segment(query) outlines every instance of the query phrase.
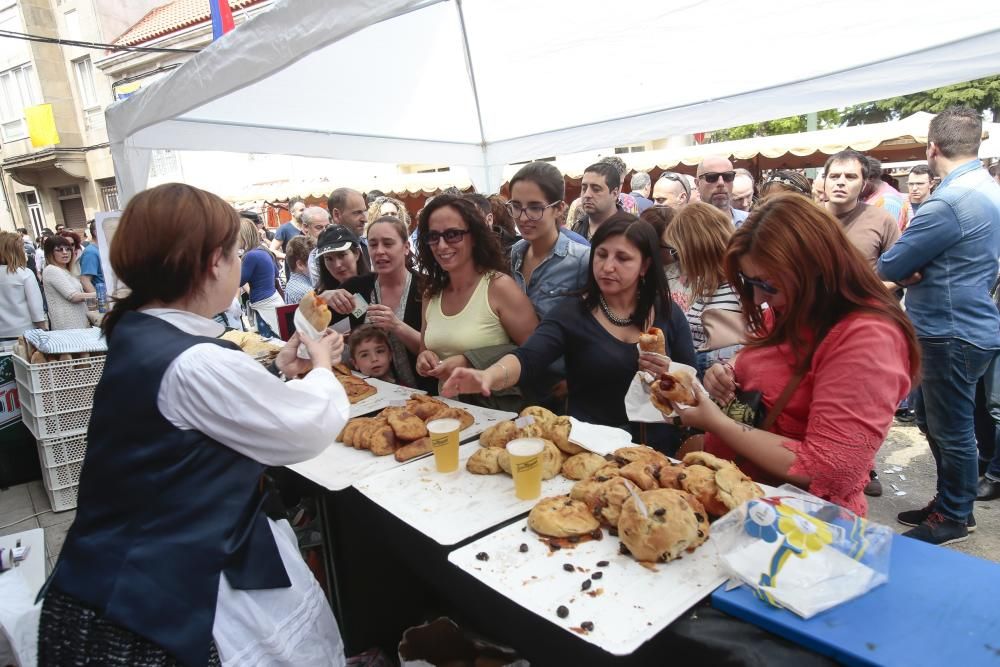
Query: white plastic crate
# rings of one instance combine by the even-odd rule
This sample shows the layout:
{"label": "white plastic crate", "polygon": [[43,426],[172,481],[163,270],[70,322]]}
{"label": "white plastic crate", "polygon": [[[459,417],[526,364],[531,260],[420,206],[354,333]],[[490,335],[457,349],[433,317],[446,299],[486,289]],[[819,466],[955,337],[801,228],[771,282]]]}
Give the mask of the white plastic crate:
{"label": "white plastic crate", "polygon": [[43,485],[48,489],[53,491],[73,486],[77,486],[79,482],[83,461],[77,462],[51,468],[42,467]]}
{"label": "white plastic crate", "polygon": [[48,496],[52,510],[58,512],[75,509],[77,504],[78,485],[55,490],[46,488],[46,492]]}
{"label": "white plastic crate", "polygon": [[53,438],[60,438],[86,434],[89,424],[91,413],[91,408],[66,412],[45,416],[36,416],[28,405],[22,403],[22,420],[37,440],[41,440]]}
{"label": "white plastic crate", "polygon": [[87,449],[87,443],[86,434],[62,438],[57,438],[37,441],[39,457],[43,467],[50,468],[84,460]]}
{"label": "white plastic crate", "polygon": [[68,411],[84,409],[92,407],[95,385],[39,392],[33,392],[19,380],[17,383],[20,403],[27,406],[36,417],[40,417]]}
{"label": "white plastic crate", "polygon": [[16,379],[34,394],[43,392],[96,385],[104,371],[105,355],[72,360],[51,362],[40,364],[32,364],[15,354],[13,358]]}

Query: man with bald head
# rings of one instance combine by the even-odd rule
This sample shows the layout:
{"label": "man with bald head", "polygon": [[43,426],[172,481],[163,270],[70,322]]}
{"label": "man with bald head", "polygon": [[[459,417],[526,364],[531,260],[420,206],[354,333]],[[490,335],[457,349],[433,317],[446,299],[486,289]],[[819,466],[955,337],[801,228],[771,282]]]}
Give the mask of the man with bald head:
{"label": "man with bald head", "polygon": [[700,163],[697,170],[697,187],[701,200],[716,207],[729,217],[738,228],[748,216],[748,212],[732,208],[732,198],[733,184],[736,174],[732,164],[727,158],[719,156],[708,156]]}
{"label": "man with bald head", "polygon": [[736,168],[736,176],[733,182],[731,207],[748,213],[753,203],[754,187],[754,179],[751,173],[747,169],[741,168]]}
{"label": "man with bald head", "polygon": [[653,187],[652,197],[655,206],[667,206],[674,209],[678,209],[689,203],[691,191],[685,175],[672,172],[664,172]]}

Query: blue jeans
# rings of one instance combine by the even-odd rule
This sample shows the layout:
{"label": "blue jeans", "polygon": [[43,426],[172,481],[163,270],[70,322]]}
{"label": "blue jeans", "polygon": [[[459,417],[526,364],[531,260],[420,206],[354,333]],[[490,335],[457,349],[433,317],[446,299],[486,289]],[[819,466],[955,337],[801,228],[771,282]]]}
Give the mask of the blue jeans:
{"label": "blue jeans", "polygon": [[976,386],[997,354],[997,350],[985,350],[955,338],[920,338],[923,359],[922,398],[917,404],[918,423],[926,424],[926,433],[937,468],[937,500],[935,509],[949,519],[964,523],[972,511],[978,479],[978,454],[974,425],[975,399]]}
{"label": "blue jeans", "polygon": [[1000,482],[1000,353],[995,354],[984,379],[986,393],[987,409],[994,424],[994,446],[993,453],[986,470],[986,476],[993,481]]}

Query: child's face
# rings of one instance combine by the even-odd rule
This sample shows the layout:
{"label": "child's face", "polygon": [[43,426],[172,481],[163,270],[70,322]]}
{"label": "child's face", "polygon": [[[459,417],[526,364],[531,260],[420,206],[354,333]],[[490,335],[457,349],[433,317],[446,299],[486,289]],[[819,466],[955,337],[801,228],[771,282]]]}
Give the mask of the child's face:
{"label": "child's face", "polygon": [[383,341],[376,339],[369,339],[359,344],[354,351],[352,360],[357,369],[363,374],[378,378],[384,376],[389,372],[391,360],[388,347]]}

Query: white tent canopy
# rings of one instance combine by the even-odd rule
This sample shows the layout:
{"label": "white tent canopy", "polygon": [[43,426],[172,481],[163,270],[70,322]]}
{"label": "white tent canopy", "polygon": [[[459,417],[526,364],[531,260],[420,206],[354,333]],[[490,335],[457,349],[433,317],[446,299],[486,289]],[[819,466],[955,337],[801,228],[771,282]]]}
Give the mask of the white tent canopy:
{"label": "white tent canopy", "polygon": [[753,4],[728,0],[645,0],[619,5],[598,0],[284,0],[199,53],[171,75],[106,111],[118,183],[125,198],[146,187],[151,149],[246,151],[399,163],[439,163],[466,167],[480,190],[495,189],[506,163],[737,125],[882,98],[994,74],[1000,71],[1000,14],[995,0],[954,0],[945,7],[932,0],[762,0]]}

